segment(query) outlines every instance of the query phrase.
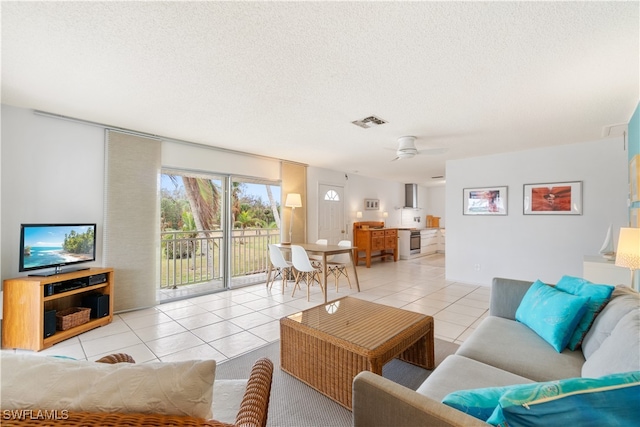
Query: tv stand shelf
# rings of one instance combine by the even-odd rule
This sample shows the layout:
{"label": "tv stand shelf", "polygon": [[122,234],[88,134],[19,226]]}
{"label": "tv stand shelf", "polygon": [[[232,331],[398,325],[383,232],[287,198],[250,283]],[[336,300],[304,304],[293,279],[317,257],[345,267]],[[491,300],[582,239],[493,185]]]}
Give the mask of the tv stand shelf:
{"label": "tv stand shelf", "polygon": [[[39,276],[28,276],[4,280],[3,297],[3,305],[2,348],[17,348],[38,351],[50,347],[55,344],[84,332],[110,323],[113,318],[113,294],[114,272],[112,268],[92,268],[85,270],[72,272],[43,277]],[[97,293],[109,296],[109,304],[108,315],[100,318],[91,318],[88,322],[63,331],[57,329],[54,334],[45,338],[45,311],[52,310],[60,311],[72,307],[82,306],[82,296]],[[46,286],[74,280],[82,279],[103,274],[107,277],[105,282],[46,296]]]}

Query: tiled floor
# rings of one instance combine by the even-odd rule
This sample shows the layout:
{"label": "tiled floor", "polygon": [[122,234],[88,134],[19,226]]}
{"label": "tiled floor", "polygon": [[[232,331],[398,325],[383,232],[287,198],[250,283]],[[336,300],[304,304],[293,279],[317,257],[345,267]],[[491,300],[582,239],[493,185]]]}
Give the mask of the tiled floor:
{"label": "tiled floor", "polygon": [[[304,287],[291,298],[292,282],[288,286],[285,295],[281,294],[281,282],[277,281],[271,291],[261,284],[159,305],[153,308],[115,315],[112,323],[67,340],[36,354],[45,355],[62,355],[80,359],[95,360],[104,355],[116,352],[127,352],[138,362],[212,358],[220,362],[279,339],[279,318],[322,303],[322,295],[317,285],[311,288],[311,302],[306,302],[306,291]],[[458,343],[464,340],[487,313],[489,302],[489,288],[448,282],[444,278],[444,255],[434,255],[415,259],[395,262],[374,262],[370,268],[358,267],[361,292],[350,289],[345,279],[341,277],[339,293],[336,293],[333,278],[329,278],[329,300],[348,295],[434,316],[436,337]]]}

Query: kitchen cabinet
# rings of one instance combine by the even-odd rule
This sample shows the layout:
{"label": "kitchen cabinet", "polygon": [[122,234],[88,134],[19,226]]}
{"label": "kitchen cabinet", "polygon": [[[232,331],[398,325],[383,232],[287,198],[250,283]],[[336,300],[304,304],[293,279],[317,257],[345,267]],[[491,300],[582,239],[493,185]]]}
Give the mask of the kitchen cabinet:
{"label": "kitchen cabinet", "polygon": [[370,268],[372,258],[379,258],[383,261],[388,258],[393,258],[394,262],[398,260],[398,229],[394,228],[384,228],[384,222],[379,222],[370,221],[366,222],[358,222],[354,223],[353,232],[354,240],[353,245],[358,248],[354,250],[355,265],[357,266],[360,261],[365,261],[366,267]]}
{"label": "kitchen cabinet", "polygon": [[438,251],[439,229],[425,229],[421,231],[421,242],[420,253],[424,255],[434,254]]}
{"label": "kitchen cabinet", "polygon": [[410,230],[404,230],[400,229],[398,232],[398,243],[399,259],[409,259],[410,253]]}
{"label": "kitchen cabinet", "polygon": [[440,253],[445,253],[446,233],[446,229],[442,228],[439,231],[439,235],[437,247],[437,252]]}

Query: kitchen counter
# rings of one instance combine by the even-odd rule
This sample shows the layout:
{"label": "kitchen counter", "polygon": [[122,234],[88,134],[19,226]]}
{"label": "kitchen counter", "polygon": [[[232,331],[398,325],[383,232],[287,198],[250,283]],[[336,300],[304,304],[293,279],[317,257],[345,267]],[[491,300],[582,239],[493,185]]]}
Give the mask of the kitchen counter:
{"label": "kitchen counter", "polygon": [[[445,227],[436,227],[418,229],[412,228],[400,228],[398,231],[399,241],[398,239],[399,254],[399,258],[403,260],[413,259],[437,253],[445,253]],[[420,230],[420,252],[416,254],[411,254],[410,245],[410,236],[411,232],[416,230]]]}

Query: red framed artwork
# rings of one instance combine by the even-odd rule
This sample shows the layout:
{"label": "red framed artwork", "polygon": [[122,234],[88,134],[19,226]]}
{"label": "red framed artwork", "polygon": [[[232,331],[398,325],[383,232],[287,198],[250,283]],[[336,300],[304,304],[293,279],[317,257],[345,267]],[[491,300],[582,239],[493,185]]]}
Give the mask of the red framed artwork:
{"label": "red framed artwork", "polygon": [[582,215],[582,181],[576,181],[574,182],[565,182],[534,184],[524,184],[524,215]]}

